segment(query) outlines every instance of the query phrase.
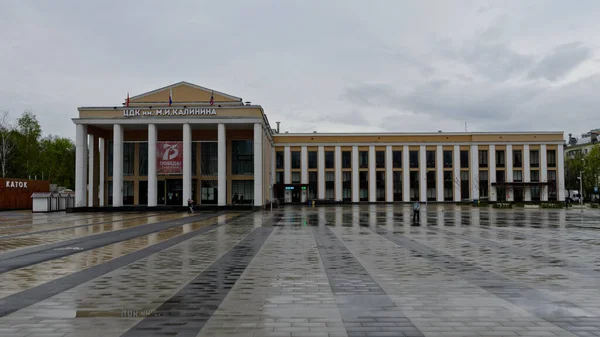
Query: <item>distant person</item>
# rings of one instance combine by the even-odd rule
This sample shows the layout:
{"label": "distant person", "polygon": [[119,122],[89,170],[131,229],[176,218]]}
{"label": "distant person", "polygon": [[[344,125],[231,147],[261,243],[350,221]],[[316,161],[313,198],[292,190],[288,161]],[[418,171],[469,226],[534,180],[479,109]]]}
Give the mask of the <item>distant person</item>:
{"label": "distant person", "polygon": [[238,194],[236,193],[235,192],[233,196],[232,203],[235,205],[238,201]]}
{"label": "distant person", "polygon": [[244,200],[244,198],[243,194],[240,194],[239,199],[239,203],[242,204],[243,204]]}
{"label": "distant person", "polygon": [[194,202],[190,197],[187,202],[188,206],[188,213],[194,213],[194,207],[193,209]]}
{"label": "distant person", "polygon": [[413,204],[413,222],[417,222],[418,220],[420,223],[420,205],[419,201],[415,201]]}

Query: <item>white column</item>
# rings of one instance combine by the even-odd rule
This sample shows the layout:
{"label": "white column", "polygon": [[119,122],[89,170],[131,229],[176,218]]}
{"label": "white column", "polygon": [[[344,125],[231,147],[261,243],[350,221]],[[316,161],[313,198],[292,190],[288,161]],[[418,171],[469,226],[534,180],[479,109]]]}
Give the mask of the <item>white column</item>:
{"label": "white column", "polygon": [[385,174],[386,198],[386,202],[393,202],[393,188],[394,190],[393,181],[393,151],[392,146],[386,146],[385,155],[386,153]]}
{"label": "white column", "polygon": [[[530,152],[529,145],[525,144],[523,147],[523,182],[527,183],[531,181],[530,174]],[[524,191],[524,201],[531,201],[531,190],[530,186],[526,185],[525,184]]]}
{"label": "white column", "polygon": [[488,152],[489,158],[488,162],[489,166],[489,171],[488,175],[490,186],[489,195],[490,201],[496,201],[497,199],[497,191],[496,186],[491,184],[496,182],[496,166],[495,157],[496,159],[495,152],[495,145],[490,145],[489,148]]}
{"label": "white column", "polygon": [[369,169],[368,173],[369,179],[369,202],[374,202],[377,200],[376,197],[376,174],[375,147],[373,146],[369,146],[369,160],[368,165]]}
{"label": "white column", "polygon": [[443,146],[439,144],[436,148],[436,183],[437,197],[437,201],[440,202],[444,201],[443,184],[444,184],[443,177]]}
{"label": "white column", "polygon": [[105,155],[105,138],[99,138],[98,151],[99,149],[99,184],[98,188],[99,206],[102,207],[106,204],[104,203],[105,193]]}
{"label": "white column", "polygon": [[564,166],[564,148],[560,143],[557,147],[556,159],[557,163],[557,170],[556,179],[557,187],[556,185],[557,191],[557,195],[558,201],[565,201],[565,189]]}
{"label": "white column", "polygon": [[[513,182],[513,159],[512,146],[513,145],[510,144],[506,145],[505,155],[506,155],[505,161],[506,165],[506,182]],[[509,201],[514,201],[514,190],[512,186],[507,186],[506,191],[506,200]]]}
{"label": "white column", "polygon": [[88,158],[88,194],[87,192],[88,200],[88,205],[93,208],[94,202],[94,198],[96,197],[97,187],[94,183],[94,155],[97,150],[97,145],[94,140],[94,135],[89,134],[87,139],[88,143],[88,149],[89,153]]}
{"label": "white column", "polygon": [[426,159],[426,148],[425,144],[420,146],[419,155],[419,186],[420,202],[427,202],[427,193],[426,164],[427,166]]}
{"label": "white column", "polygon": [[291,150],[289,146],[285,146],[284,149],[284,184],[290,184],[291,182]]}
{"label": "white column", "polygon": [[113,207],[119,207],[123,205],[123,127],[119,124],[114,124],[113,129],[113,198],[112,196],[113,203]]}
{"label": "white column", "polygon": [[157,168],[156,163],[157,141],[157,129],[155,124],[149,124],[148,127],[148,206],[153,207],[157,206]]}
{"label": "white column", "polygon": [[460,146],[458,145],[454,145],[453,154],[453,158],[454,192],[454,201],[457,202],[461,201],[461,188],[460,165]]}
{"label": "white column", "polygon": [[263,206],[263,174],[262,135],[263,135],[261,123],[254,123],[254,138],[253,142],[254,146],[254,206]]}
{"label": "white column", "polygon": [[[546,182],[548,181],[547,172],[547,153],[546,144],[541,144],[540,147],[540,182]],[[548,186],[546,185],[542,185],[541,188],[541,201],[548,201]]]}
{"label": "white column", "polygon": [[352,202],[359,202],[359,172],[358,147],[353,145],[352,150]]}
{"label": "white column", "polygon": [[324,147],[319,145],[318,150],[318,199],[325,199],[325,160]]}
{"label": "white column", "polygon": [[335,147],[334,157],[335,179],[335,200],[340,202],[343,198],[342,193],[342,160],[341,149],[340,145]]}
{"label": "white column", "polygon": [[273,186],[276,182],[276,152],[275,147],[272,147],[271,150],[271,173],[272,171],[271,178],[271,183]]}
{"label": "white column", "polygon": [[478,149],[478,145],[471,145],[470,151],[471,153],[470,174],[471,186],[471,199],[475,200],[479,198],[479,172]]}
{"label": "white column", "polygon": [[410,202],[410,176],[409,153],[409,147],[405,144],[402,151],[403,159],[402,157],[403,179],[403,202]]}
{"label": "white column", "polygon": [[183,125],[183,178],[182,205],[185,206],[187,205],[187,200],[191,198],[192,184],[191,172],[192,170],[192,143],[191,126],[188,122]]}
{"label": "white column", "polygon": [[[301,149],[301,184],[308,184],[308,155],[307,146],[302,146]],[[307,198],[307,190],[302,190],[301,193],[301,202],[306,202]]]}
{"label": "white column", "polygon": [[76,164],[75,191],[75,207],[86,207],[86,201],[87,173],[86,169],[87,157],[87,125],[81,124],[76,124]]}
{"label": "white column", "polygon": [[227,204],[227,193],[226,162],[227,164],[226,155],[226,135],[225,124],[221,123],[218,126],[218,185],[217,189],[218,197],[218,205],[223,206]]}

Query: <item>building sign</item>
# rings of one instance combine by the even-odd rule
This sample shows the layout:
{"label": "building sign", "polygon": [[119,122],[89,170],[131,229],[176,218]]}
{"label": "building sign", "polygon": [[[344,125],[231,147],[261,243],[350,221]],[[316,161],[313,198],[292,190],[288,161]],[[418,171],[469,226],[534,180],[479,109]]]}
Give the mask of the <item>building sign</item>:
{"label": "building sign", "polygon": [[182,142],[157,142],[157,174],[160,175],[173,174],[177,175],[179,174],[183,174],[183,153]]}
{"label": "building sign", "polygon": [[123,117],[152,117],[185,116],[217,115],[216,109],[212,108],[166,108],[162,109],[127,109],[123,110]]}
{"label": "building sign", "polygon": [[27,181],[16,181],[6,180],[5,185],[6,188],[18,188],[27,189]]}

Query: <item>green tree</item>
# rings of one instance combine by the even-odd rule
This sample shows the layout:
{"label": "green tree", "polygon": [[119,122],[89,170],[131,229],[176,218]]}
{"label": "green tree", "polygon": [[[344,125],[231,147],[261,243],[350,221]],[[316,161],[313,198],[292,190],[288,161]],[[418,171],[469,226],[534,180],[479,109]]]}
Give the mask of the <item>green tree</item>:
{"label": "green tree", "polygon": [[18,158],[22,167],[21,174],[18,176],[25,178],[36,175],[36,171],[40,166],[36,164],[40,153],[39,150],[39,140],[42,135],[41,127],[35,115],[30,111],[25,111],[17,121],[17,129],[18,133],[16,138],[16,142],[18,150]]}
{"label": "green tree", "polygon": [[600,171],[600,145],[595,145],[589,152],[585,159],[585,166],[583,172],[583,179],[584,191],[586,192],[586,196],[593,194],[593,188],[599,185]]}
{"label": "green tree", "polygon": [[584,170],[585,162],[585,157],[581,153],[577,153],[574,157],[570,157],[565,160],[565,185],[567,190],[580,190],[578,178],[580,174],[580,172]]}
{"label": "green tree", "polygon": [[74,177],[75,147],[73,143],[70,139],[50,135],[41,139],[39,144],[41,156],[39,162],[41,171],[38,175],[51,182],[60,186],[64,186],[72,189],[74,184]]}

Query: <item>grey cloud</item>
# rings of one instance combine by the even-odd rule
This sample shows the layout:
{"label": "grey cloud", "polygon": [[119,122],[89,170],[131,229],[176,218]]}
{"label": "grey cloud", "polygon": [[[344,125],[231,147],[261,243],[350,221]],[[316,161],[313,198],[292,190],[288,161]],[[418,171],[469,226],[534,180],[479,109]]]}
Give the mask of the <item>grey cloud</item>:
{"label": "grey cloud", "polygon": [[555,81],[563,77],[579,65],[593,56],[592,49],[578,41],[557,46],[552,52],[541,59],[533,68],[529,73],[529,77],[535,79],[540,78],[544,78],[551,81]]}
{"label": "grey cloud", "polygon": [[461,48],[459,52],[462,59],[469,66],[486,78],[495,81],[504,81],[514,76],[518,76],[527,71],[533,62],[533,57],[529,55],[521,54],[512,50],[507,44],[497,43],[488,43],[480,41],[475,41],[472,43],[467,43]]}

